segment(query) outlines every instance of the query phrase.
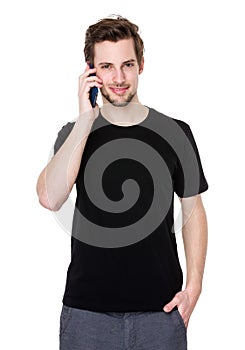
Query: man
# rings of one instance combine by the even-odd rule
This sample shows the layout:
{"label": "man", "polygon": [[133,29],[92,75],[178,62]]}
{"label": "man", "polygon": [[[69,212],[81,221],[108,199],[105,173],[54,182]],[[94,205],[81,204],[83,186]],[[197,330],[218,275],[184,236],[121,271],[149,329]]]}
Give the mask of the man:
{"label": "man", "polygon": [[[72,255],[68,271],[60,323],[60,350],[88,349],[183,350],[187,348],[186,330],[191,315],[201,292],[207,244],[207,219],[200,194],[208,188],[195,141],[190,128],[185,122],[166,116],[140,103],[137,95],[138,79],[144,68],[143,42],[138,33],[138,27],[121,16],[114,18],[106,18],[89,27],[86,33],[85,48],[85,61],[93,63],[94,68],[90,69],[88,63],[84,72],[79,78],[78,96],[79,100],[79,116],[75,122],[66,124],[60,131],[54,146],[54,156],[38,178],[37,191],[41,205],[52,211],[59,210],[68,198],[75,182],[77,191],[71,239]],[[178,257],[176,240],[173,228],[173,197],[175,191],[181,202],[183,226],[182,231],[186,257],[187,278],[185,287],[182,291],[182,273]],[[88,92],[94,87],[100,88],[104,106],[92,108]]]}

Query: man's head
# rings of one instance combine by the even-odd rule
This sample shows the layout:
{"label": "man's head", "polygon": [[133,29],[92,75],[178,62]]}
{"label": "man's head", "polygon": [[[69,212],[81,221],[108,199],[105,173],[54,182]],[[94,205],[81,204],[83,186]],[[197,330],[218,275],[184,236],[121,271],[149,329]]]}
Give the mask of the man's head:
{"label": "man's head", "polygon": [[143,54],[144,50],[143,42],[138,33],[138,26],[132,23],[126,19],[121,17],[114,18],[106,18],[89,27],[86,32],[84,53],[86,61],[92,62],[97,70],[96,73],[103,81],[103,86],[101,92],[104,99],[116,106],[122,106],[127,105],[130,101],[138,102],[137,96],[138,76],[143,70],[144,62]]}
{"label": "man's head", "polygon": [[135,52],[137,59],[139,67],[142,62],[144,50],[144,45],[142,40],[138,33],[138,26],[134,24],[125,18],[118,16],[115,18],[107,18],[103,19],[92,25],[87,29],[85,37],[85,42],[84,53],[86,61],[94,62],[94,48],[96,43],[100,43],[104,41],[118,42],[120,40],[133,38]]}

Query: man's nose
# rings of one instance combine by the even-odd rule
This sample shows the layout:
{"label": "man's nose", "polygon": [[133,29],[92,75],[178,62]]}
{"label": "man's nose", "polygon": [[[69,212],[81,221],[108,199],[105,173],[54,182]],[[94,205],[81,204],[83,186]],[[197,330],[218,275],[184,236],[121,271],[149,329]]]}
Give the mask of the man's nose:
{"label": "man's nose", "polygon": [[113,81],[114,83],[121,84],[125,82],[125,77],[124,73],[122,69],[116,69],[114,70]]}

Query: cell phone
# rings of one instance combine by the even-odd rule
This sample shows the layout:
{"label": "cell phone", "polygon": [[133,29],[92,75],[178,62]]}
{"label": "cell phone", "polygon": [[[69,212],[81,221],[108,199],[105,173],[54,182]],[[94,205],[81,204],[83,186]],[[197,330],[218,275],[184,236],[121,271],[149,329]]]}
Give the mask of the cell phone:
{"label": "cell phone", "polygon": [[[95,107],[98,93],[98,88],[96,87],[92,87],[90,90],[89,94],[89,98],[92,106],[93,108]],[[90,68],[90,69],[94,68],[93,64],[92,63],[88,63]],[[96,74],[94,73],[92,74],[88,75],[90,76],[96,76]]]}

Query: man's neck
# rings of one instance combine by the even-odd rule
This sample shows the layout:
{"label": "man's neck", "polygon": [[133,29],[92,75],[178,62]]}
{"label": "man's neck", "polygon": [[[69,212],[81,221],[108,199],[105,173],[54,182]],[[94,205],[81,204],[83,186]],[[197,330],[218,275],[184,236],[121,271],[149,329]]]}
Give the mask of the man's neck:
{"label": "man's neck", "polygon": [[149,112],[149,109],[145,106],[138,102],[137,103],[133,102],[131,102],[124,106],[115,106],[110,103],[104,103],[102,107],[101,108],[101,113],[103,117],[111,123],[120,125],[124,126],[137,124],[143,121],[147,116]]}

